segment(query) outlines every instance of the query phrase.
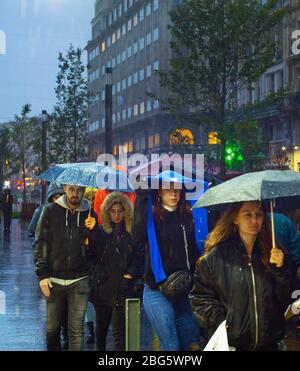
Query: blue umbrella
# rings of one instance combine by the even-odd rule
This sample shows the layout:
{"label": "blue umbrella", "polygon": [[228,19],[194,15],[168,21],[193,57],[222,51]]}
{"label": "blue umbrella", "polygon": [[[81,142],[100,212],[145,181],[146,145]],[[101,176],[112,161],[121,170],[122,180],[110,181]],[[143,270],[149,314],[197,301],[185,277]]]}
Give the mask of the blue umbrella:
{"label": "blue umbrella", "polygon": [[132,192],[133,188],[125,173],[114,169],[113,168],[96,163],[75,163],[73,164],[59,164],[48,170],[40,175],[40,179],[55,181],[62,184],[69,184],[86,187],[106,189],[114,191],[117,190],[123,192]]}

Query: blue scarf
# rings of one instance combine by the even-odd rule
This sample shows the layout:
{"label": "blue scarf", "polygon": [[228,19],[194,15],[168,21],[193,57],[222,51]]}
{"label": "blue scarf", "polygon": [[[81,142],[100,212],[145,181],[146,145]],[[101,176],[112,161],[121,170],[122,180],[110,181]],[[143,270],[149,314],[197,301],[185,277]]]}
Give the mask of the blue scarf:
{"label": "blue scarf", "polygon": [[159,283],[165,280],[167,277],[164,270],[162,261],[157,240],[154,222],[152,208],[152,196],[150,193],[148,199],[147,222],[147,231],[149,244],[151,265],[153,273],[156,283]]}

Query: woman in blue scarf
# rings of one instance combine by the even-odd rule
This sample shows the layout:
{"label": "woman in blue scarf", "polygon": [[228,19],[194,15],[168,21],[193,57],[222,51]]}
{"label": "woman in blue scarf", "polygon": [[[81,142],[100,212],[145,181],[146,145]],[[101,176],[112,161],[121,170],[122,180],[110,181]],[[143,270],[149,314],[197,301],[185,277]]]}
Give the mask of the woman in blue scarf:
{"label": "woman in blue scarf", "polygon": [[193,218],[190,208],[185,201],[185,192],[174,185],[179,174],[172,172],[171,182],[166,190],[162,185],[158,191],[144,192],[137,197],[133,226],[133,242],[139,254],[136,254],[136,267],[145,267],[144,276],[145,283],[143,297],[144,309],[151,324],[160,341],[160,350],[168,351],[189,350],[199,350],[199,327],[193,315],[188,297],[189,289],[177,298],[173,300],[168,299],[161,290],[161,285],[172,273],[184,270],[189,272],[193,275],[196,261],[199,255],[196,244]]}

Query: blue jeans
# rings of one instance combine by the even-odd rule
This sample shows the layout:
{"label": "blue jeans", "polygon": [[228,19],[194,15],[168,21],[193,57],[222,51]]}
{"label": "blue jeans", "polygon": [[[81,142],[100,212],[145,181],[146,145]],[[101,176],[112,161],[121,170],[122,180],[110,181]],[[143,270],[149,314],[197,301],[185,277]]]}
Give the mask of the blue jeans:
{"label": "blue jeans", "polygon": [[199,326],[192,312],[188,296],[183,297],[180,301],[173,303],[167,300],[165,296],[158,290],[151,290],[147,284],[144,288],[143,299],[144,309],[151,324],[160,341],[160,350],[165,351],[188,351],[191,344],[199,344],[200,336]]}
{"label": "blue jeans", "polygon": [[88,299],[89,288],[88,279],[86,278],[67,286],[52,283],[51,293],[49,298],[47,298],[47,328],[46,332],[47,350],[61,350],[60,337],[60,331],[63,321],[67,313],[68,320],[69,350],[78,351],[83,350],[84,328],[83,328]]}

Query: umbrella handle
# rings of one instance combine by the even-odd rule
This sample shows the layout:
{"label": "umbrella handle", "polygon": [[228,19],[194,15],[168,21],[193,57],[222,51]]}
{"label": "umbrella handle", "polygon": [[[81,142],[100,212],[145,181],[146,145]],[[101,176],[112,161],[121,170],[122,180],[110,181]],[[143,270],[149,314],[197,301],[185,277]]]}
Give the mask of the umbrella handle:
{"label": "umbrella handle", "polygon": [[276,248],[275,239],[275,235],[274,218],[274,213],[273,204],[274,200],[270,200],[270,204],[271,218],[271,225],[272,241],[272,247],[273,249]]}

